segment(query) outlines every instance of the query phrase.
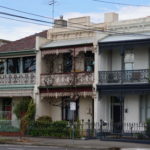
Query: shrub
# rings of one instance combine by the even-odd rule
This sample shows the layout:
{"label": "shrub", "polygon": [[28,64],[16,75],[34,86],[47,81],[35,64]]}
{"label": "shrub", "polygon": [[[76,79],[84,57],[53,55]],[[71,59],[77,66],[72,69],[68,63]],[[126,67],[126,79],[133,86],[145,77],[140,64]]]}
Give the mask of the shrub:
{"label": "shrub", "polygon": [[68,122],[66,121],[59,121],[51,122],[51,121],[49,122],[45,121],[47,122],[42,122],[35,120],[37,121],[35,121],[31,123],[30,124],[28,130],[28,134],[32,136],[49,136],[54,137],[65,138],[69,137],[69,131],[67,125],[68,127]]}
{"label": "shrub", "polygon": [[43,116],[39,117],[36,121],[41,122],[52,122],[52,118],[48,116]]}

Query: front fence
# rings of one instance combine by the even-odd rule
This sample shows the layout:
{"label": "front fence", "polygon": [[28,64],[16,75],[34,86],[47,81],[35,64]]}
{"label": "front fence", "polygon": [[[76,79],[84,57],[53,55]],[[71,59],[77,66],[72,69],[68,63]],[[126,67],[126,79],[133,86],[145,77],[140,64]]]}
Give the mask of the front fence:
{"label": "front fence", "polygon": [[20,132],[20,122],[21,121],[17,120],[12,121],[14,120],[0,120],[0,133],[9,132],[9,133],[12,132],[12,133],[15,132]]}
{"label": "front fence", "polygon": [[[143,123],[108,123],[101,120],[98,122],[94,123],[89,120],[87,121],[82,120],[80,121],[75,122],[59,121],[52,122],[40,121],[36,121],[30,122],[30,123],[25,131],[25,135],[36,136],[42,136],[62,138],[84,138],[88,139],[93,138],[105,139],[110,138],[141,138],[150,139],[150,122],[149,124]],[[20,123],[21,122],[17,120],[11,121],[13,120],[0,120],[0,136],[2,132],[3,133],[8,133],[11,135],[15,133],[21,133]],[[9,133],[14,133],[12,134]]]}
{"label": "front fence", "polygon": [[89,120],[87,121],[81,120],[83,121],[74,122],[74,124],[71,122],[62,121],[54,122],[35,122],[31,123],[28,129],[27,134],[33,136],[48,136],[52,137],[71,138],[101,138],[99,139],[106,138],[119,138],[137,138],[142,136],[143,137],[148,138],[147,131],[147,125],[144,123],[122,123],[124,124],[116,123],[118,124],[110,123],[105,123],[104,121],[96,122],[98,123],[93,123]]}

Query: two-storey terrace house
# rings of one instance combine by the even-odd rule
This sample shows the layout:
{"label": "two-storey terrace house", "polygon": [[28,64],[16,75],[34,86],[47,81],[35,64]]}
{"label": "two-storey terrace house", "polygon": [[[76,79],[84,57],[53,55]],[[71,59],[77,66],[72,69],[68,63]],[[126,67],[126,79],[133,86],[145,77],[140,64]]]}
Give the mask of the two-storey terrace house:
{"label": "two-storey terrace house", "polygon": [[[94,122],[94,93],[93,89],[94,77],[94,67],[95,39],[96,33],[92,30],[84,30],[80,27],[90,26],[90,17],[81,17],[79,18],[69,19],[68,22],[62,19],[56,20],[56,23],[54,27],[48,31],[48,39],[51,39],[45,45],[41,46],[41,62],[39,67],[40,73],[39,99],[37,99],[37,117],[44,115],[48,115],[54,120],[79,120],[90,121]],[[74,104],[76,108],[74,112],[71,110],[70,106],[72,102],[76,102]],[[74,25],[74,29],[70,28]],[[56,24],[58,20],[59,24]]]}
{"label": "two-storey terrace house", "polygon": [[[96,119],[99,120],[101,119],[108,122],[110,126],[110,130],[119,132],[125,132],[129,122],[134,126],[138,127],[135,129],[144,130],[144,126],[142,125],[150,116],[150,31],[150,17],[145,18],[123,21],[119,21],[108,25],[108,29],[112,31],[111,35],[106,35],[106,37],[98,41],[99,47],[99,51],[97,55],[96,59],[98,74],[98,80],[97,89],[98,93],[96,102],[97,106],[95,114]],[[131,125],[129,129],[132,129]]]}
{"label": "two-storey terrace house", "polygon": [[38,40],[37,36],[43,37],[47,38],[47,31],[43,31],[43,32],[26,37],[21,39],[1,46],[0,49],[0,118],[3,120],[16,120],[16,116],[13,113],[13,109],[18,101],[27,100],[24,98],[31,97],[35,99],[36,88],[35,83],[36,85],[36,55],[38,51],[37,47],[39,43],[43,43]]}

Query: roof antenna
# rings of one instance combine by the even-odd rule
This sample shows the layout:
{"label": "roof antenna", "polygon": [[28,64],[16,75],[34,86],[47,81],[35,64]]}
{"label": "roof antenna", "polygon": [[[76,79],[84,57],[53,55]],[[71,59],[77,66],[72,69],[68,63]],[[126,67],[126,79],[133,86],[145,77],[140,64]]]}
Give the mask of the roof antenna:
{"label": "roof antenna", "polygon": [[56,1],[55,0],[51,0],[49,3],[50,6],[51,4],[52,8],[52,16],[53,22],[54,24],[54,19],[55,15],[54,17],[55,9],[55,5]]}

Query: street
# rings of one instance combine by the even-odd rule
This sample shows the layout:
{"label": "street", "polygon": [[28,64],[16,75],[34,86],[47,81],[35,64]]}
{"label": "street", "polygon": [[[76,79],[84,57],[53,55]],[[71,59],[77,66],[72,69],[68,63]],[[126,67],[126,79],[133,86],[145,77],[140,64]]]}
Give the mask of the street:
{"label": "street", "polygon": [[[81,150],[81,148],[78,149],[74,148],[67,148],[61,147],[47,146],[34,146],[20,145],[0,145],[0,150]],[[91,149],[87,149],[85,150],[89,150]]]}

